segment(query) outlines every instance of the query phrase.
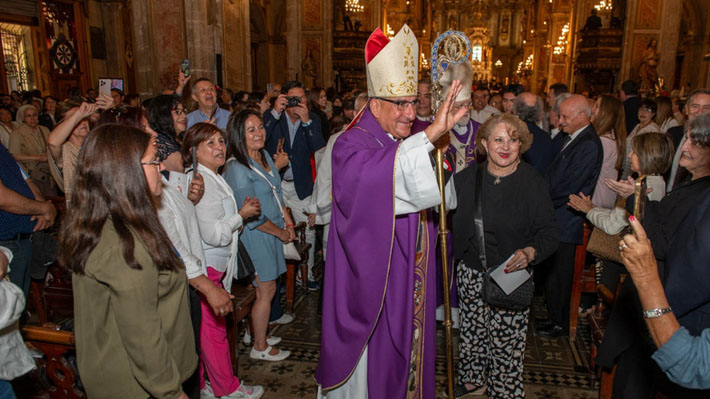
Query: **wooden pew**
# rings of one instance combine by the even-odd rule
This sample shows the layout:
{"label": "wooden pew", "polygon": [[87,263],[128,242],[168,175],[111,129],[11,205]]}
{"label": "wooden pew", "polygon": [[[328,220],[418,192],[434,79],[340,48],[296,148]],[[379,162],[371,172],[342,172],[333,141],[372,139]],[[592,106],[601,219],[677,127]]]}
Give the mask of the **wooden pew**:
{"label": "wooden pew", "polygon": [[51,399],[83,399],[87,397],[81,388],[77,370],[68,361],[66,355],[75,350],[75,341],[73,332],[69,331],[58,330],[49,326],[26,325],[22,330],[25,341],[30,343],[46,355],[46,360],[38,362],[38,367],[42,366],[43,361],[46,368],[47,379],[55,386],[51,388],[49,394]]}
{"label": "wooden pew", "polygon": [[574,341],[576,338],[579,313],[579,307],[582,293],[597,293],[596,282],[596,275],[593,267],[589,268],[586,264],[587,253],[586,248],[591,232],[591,226],[585,222],[584,227],[584,233],[583,244],[576,247],[574,267],[572,291],[570,299],[570,311],[569,318],[570,322],[569,329],[569,335],[570,341]]}
{"label": "wooden pew", "polygon": [[[227,337],[229,344],[231,361],[234,375],[238,377],[238,349],[240,338],[240,331],[239,327],[240,323],[243,319],[247,318],[250,313],[256,298],[256,289],[248,282],[241,282],[233,281],[231,292],[234,296],[233,303],[234,310],[227,319]],[[252,323],[247,319],[249,324]]]}
{"label": "wooden pew", "polygon": [[296,233],[298,240],[295,244],[302,261],[295,261],[286,259],[286,264],[287,268],[286,275],[286,295],[287,307],[286,312],[293,312],[295,292],[296,290],[296,269],[299,268],[302,276],[302,287],[306,293],[308,292],[307,283],[307,265],[309,252],[311,244],[306,243],[305,234],[307,226],[305,222],[300,222],[295,227]]}

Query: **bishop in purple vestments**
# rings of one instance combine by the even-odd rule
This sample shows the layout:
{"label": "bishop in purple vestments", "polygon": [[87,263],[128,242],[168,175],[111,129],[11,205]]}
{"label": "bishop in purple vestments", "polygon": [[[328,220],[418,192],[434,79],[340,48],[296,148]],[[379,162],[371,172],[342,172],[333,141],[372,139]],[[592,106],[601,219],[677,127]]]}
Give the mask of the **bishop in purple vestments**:
{"label": "bishop in purple vestments", "polygon": [[[415,37],[406,24],[390,43],[379,29],[370,37],[366,51],[369,102],[360,116],[335,142],[332,155],[333,203],[324,279],[322,334],[320,358],[315,377],[320,386],[320,396],[327,398],[364,398],[377,399],[410,398],[431,399],[435,397],[435,380],[434,251],[436,240],[427,209],[440,204],[439,192],[429,154],[435,141],[452,127],[455,119],[448,114],[461,86],[457,81],[437,115],[437,121],[421,132],[411,132],[416,96],[416,63],[409,62],[411,54],[418,54]],[[399,74],[404,88],[397,94],[388,82]],[[448,185],[447,204],[455,205],[452,185]],[[404,62],[396,63],[400,51]],[[384,53],[389,48],[393,54]]]}

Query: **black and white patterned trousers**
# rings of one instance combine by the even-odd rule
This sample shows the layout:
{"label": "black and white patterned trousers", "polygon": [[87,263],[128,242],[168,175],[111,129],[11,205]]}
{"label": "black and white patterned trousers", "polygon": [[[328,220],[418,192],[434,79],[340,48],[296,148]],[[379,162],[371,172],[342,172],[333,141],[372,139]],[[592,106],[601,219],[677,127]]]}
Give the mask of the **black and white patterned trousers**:
{"label": "black and white patterned trousers", "polygon": [[528,325],[529,310],[521,311],[507,310],[489,306],[482,297],[483,273],[468,267],[462,261],[457,268],[457,276],[460,317],[459,359],[457,369],[459,384],[472,384],[477,387],[487,383],[487,392],[489,399],[525,398],[523,385],[523,364],[526,345],[526,333]]}

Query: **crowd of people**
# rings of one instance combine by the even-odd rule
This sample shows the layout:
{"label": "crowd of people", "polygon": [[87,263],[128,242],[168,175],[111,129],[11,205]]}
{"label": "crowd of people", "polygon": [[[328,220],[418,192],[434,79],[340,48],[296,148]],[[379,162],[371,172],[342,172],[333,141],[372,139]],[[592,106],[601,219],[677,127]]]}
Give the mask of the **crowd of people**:
{"label": "crowd of people", "polygon": [[[279,277],[286,271],[284,245],[296,240],[294,225],[305,221],[309,252],[307,272],[301,276],[309,290],[323,290],[323,339],[318,370],[319,398],[400,397],[408,391],[433,398],[434,326],[430,320],[441,281],[452,279],[459,339],[456,388],[449,396],[460,398],[487,393],[489,398],[524,398],[523,369],[530,301],[520,307],[491,302],[491,271],[501,265],[505,274],[530,273],[516,291],[531,288],[533,280],[543,287],[548,318],[533,321],[536,336],[555,337],[568,335],[574,259],[586,221],[612,236],[631,226],[634,232],[619,243],[623,264],[605,259],[600,283],[614,293],[623,273],[631,274],[621,285],[596,364],[616,368],[614,397],[645,398],[656,392],[683,397],[703,397],[708,387],[710,293],[704,283],[710,181],[710,90],[698,89],[687,98],[643,95],[634,81],[625,81],[618,92],[588,97],[571,93],[563,83],[552,84],[543,98],[514,83],[497,92],[463,79],[444,87],[438,110],[432,110],[432,82],[403,74],[410,87],[397,95],[380,91],[397,71],[383,72],[386,57],[399,57],[398,50],[384,43],[379,55],[368,56],[368,89],[337,93],[333,88],[305,87],[298,81],[270,84],[265,92],[233,91],[180,73],[178,87],[146,99],[113,90],[110,96],[91,89],[82,96],[73,88],[65,100],[35,92],[0,94],[0,277],[10,277],[22,309],[33,277],[41,279],[42,267],[36,263],[38,235],[58,230],[57,260],[72,272],[78,373],[89,397],[222,398],[260,398],[265,390],[259,385],[246,385],[232,372],[225,318],[233,310],[231,288],[234,278],[246,278],[257,291],[251,314],[252,328],[244,337],[253,360],[280,362],[291,356],[269,332],[269,326],[294,320],[280,306]],[[436,283],[436,239],[433,208],[441,201],[429,153],[438,147],[447,155],[446,207],[451,211],[451,276]],[[9,381],[31,369],[19,339],[2,336],[0,347],[15,346],[14,356],[1,360],[0,397],[13,397]],[[256,270],[249,276],[239,276],[239,245],[244,246]],[[326,263],[322,280],[313,270],[318,241]],[[644,219],[628,218],[637,200],[646,203]],[[22,312],[2,313],[1,328],[16,322]],[[634,196],[635,181],[644,178],[649,192]],[[60,225],[56,227],[58,203],[67,204]],[[409,39],[401,31],[393,41]]]}

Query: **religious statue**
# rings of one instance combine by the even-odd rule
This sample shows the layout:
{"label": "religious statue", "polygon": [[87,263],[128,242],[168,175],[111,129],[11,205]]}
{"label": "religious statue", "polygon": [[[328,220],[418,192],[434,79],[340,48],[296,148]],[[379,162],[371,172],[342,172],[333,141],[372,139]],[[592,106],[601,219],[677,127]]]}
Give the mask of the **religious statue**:
{"label": "religious statue", "polygon": [[310,49],[306,51],[306,55],[302,62],[301,68],[304,76],[303,82],[308,89],[314,87],[317,74],[317,70],[315,61],[313,57]]}
{"label": "religious statue", "polygon": [[639,69],[639,76],[641,79],[641,89],[653,89],[657,81],[658,76],[657,72],[657,68],[659,60],[659,54],[657,50],[657,39],[651,39],[644,52]]}

